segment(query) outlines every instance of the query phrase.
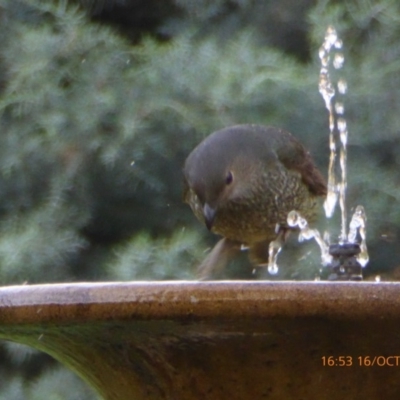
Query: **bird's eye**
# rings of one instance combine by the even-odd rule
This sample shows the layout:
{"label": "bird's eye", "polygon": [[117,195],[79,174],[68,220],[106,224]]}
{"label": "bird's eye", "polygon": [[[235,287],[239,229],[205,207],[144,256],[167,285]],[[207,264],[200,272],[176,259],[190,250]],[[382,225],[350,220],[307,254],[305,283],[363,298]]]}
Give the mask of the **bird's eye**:
{"label": "bird's eye", "polygon": [[233,175],[231,171],[229,171],[226,176],[225,181],[226,185],[230,185],[232,183],[233,179]]}

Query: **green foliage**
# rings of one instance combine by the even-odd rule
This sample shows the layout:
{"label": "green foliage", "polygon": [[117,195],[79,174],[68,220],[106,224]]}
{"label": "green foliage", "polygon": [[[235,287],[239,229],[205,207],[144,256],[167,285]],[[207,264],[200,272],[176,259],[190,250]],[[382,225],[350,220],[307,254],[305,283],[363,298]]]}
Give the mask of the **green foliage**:
{"label": "green foliage", "polygon": [[2,223],[0,235],[0,252],[1,278],[2,282],[17,282],[22,283],[27,280],[31,283],[41,280],[41,276],[45,274],[49,281],[57,281],[69,279],[68,259],[70,255],[78,252],[86,246],[86,241],[76,233],[76,225],[71,221],[79,221],[80,215],[65,214],[72,209],[56,202],[50,205],[46,204],[38,209],[34,209],[24,218],[15,214]]}
{"label": "green foliage", "polygon": [[[302,118],[298,103],[308,97],[313,83],[312,77],[292,59],[271,48],[263,47],[262,51],[250,29],[242,29],[230,40],[223,44],[209,35],[199,40],[193,27],[167,44],[161,45],[150,39],[133,48],[109,29],[88,23],[80,12],[62,2],[57,6],[51,2],[31,3],[8,3],[5,41],[1,44],[1,52],[7,79],[0,101],[0,118],[2,125],[0,171],[3,219],[0,242],[0,253],[3,282],[22,281],[36,282],[74,279],[74,271],[84,269],[81,263],[90,264],[87,254],[98,254],[94,245],[101,242],[112,252],[112,247],[141,231],[147,231],[155,237],[171,234],[176,227],[189,226],[196,223],[188,208],[181,203],[181,168],[185,157],[198,141],[211,131],[230,124],[249,122],[269,123],[289,127],[299,125]],[[283,121],[282,104],[290,117]],[[100,278],[103,266],[96,262]],[[59,205],[53,210],[54,198]]]}
{"label": "green foliage", "polygon": [[[5,342],[5,358],[9,361],[7,370],[2,371],[0,382],[1,387],[0,394],[0,400],[19,400],[23,399],[36,400],[42,399],[61,400],[93,400],[98,398],[95,394],[81,379],[71,372],[66,370],[53,362],[46,366],[43,362],[43,358],[41,353],[27,346],[15,343]],[[24,366],[26,367],[23,375],[19,376],[15,375],[15,371],[23,371]],[[28,376],[32,377],[28,382],[26,378]]]}
{"label": "green foliage", "polygon": [[75,375],[71,372],[66,372],[63,368],[57,367],[52,370],[50,370],[43,374],[40,379],[35,382],[32,382],[26,390],[26,398],[37,400],[47,399],[52,400],[93,400],[98,399],[98,396],[85,384]]}
{"label": "green foliage", "polygon": [[16,377],[8,378],[6,382],[2,382],[2,389],[0,393],[0,399],[5,400],[19,400],[25,398],[24,387],[24,381],[21,377],[15,376]]}
{"label": "green foliage", "polygon": [[2,383],[2,389],[0,393],[0,400],[19,400],[23,399],[36,400],[41,400],[45,399],[54,400],[94,400],[98,398],[93,391],[71,372],[60,367],[58,367],[53,370],[44,373],[38,381],[34,382],[27,386],[23,378],[16,376]]}
{"label": "green foliage", "polygon": [[143,233],[136,236],[126,244],[122,245],[116,252],[116,259],[113,259],[109,266],[109,272],[113,279],[132,280],[138,280],[193,279],[196,267],[205,255],[199,243],[201,243],[199,232],[182,229],[181,231],[175,231],[167,240],[166,238],[152,239],[147,233]]}

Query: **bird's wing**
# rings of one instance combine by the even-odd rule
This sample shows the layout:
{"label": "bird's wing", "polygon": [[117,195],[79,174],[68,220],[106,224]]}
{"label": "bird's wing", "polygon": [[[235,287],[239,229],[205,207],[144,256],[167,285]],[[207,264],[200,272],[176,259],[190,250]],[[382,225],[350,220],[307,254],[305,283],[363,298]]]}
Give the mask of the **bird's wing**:
{"label": "bird's wing", "polygon": [[276,152],[279,160],[287,169],[296,171],[300,173],[302,180],[309,188],[310,192],[318,196],[324,196],[327,192],[326,182],[322,175],[316,167],[310,155],[300,143],[291,136],[290,135],[289,140],[290,146],[287,141],[284,146],[276,148]]}

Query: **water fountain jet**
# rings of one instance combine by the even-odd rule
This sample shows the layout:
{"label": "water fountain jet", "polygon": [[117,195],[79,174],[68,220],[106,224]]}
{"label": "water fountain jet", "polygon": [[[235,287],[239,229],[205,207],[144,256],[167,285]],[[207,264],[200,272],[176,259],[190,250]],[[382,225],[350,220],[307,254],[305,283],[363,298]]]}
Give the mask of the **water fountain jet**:
{"label": "water fountain jet", "polygon": [[[319,80],[319,90],[329,114],[329,144],[330,154],[328,172],[327,195],[324,204],[325,214],[328,219],[333,216],[338,200],[341,212],[341,228],[338,243],[330,244],[330,235],[326,233],[323,240],[318,230],[309,228],[308,223],[304,217],[294,209],[288,214],[287,222],[290,227],[300,228],[299,241],[308,240],[314,238],[320,247],[322,263],[326,268],[321,271],[321,275],[329,280],[362,280],[362,268],[366,266],[369,259],[366,242],[366,214],[363,206],[358,205],[351,219],[348,234],[347,227],[346,193],[347,187],[347,151],[348,133],[347,122],[344,116],[345,109],[343,100],[339,98],[347,93],[347,82],[342,78],[338,79],[336,87],[333,83],[330,74],[331,61],[335,70],[342,69],[345,59],[342,50],[343,44],[333,26],[329,26],[319,52],[321,66]],[[275,266],[274,271],[277,271],[276,258],[279,251],[270,252],[270,264]],[[337,147],[340,147],[339,166],[337,164]],[[274,250],[273,244],[270,249]]]}
{"label": "water fountain jet", "polygon": [[[344,116],[344,104],[339,97],[345,95],[347,91],[347,83],[343,78],[339,78],[335,87],[330,77],[331,60],[334,70],[342,69],[345,60],[342,50],[343,44],[333,26],[329,26],[326,32],[325,38],[319,52],[319,56],[321,63],[319,90],[325,102],[326,107],[329,113],[329,131],[330,157],[328,173],[328,193],[324,205],[326,217],[331,218],[334,213],[338,198],[341,212],[341,228],[338,243],[329,245],[329,253],[332,257],[332,261],[326,265],[330,271],[329,280],[362,280],[362,269],[368,262],[368,255],[366,243],[366,214],[362,205],[357,206],[350,222],[350,233],[347,232],[347,213],[346,202],[347,180],[347,151],[348,133],[347,122]],[[339,163],[340,169],[337,166],[337,151],[338,143],[340,148]],[[362,244],[357,243],[360,235]],[[336,95],[339,99],[335,99]],[[340,170],[340,174],[336,171]]]}

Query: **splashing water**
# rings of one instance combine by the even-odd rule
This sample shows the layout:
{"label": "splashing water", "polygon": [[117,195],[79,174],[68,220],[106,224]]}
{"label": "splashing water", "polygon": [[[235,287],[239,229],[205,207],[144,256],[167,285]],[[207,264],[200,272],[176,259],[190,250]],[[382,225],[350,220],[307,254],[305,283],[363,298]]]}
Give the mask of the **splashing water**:
{"label": "splashing water", "polygon": [[[363,277],[357,271],[357,263],[363,268],[369,261],[366,243],[366,215],[363,206],[357,206],[351,220],[349,227],[349,231],[347,235],[347,218],[346,201],[347,179],[347,152],[348,132],[347,123],[344,117],[345,109],[343,99],[339,98],[347,93],[347,82],[342,78],[338,79],[336,87],[332,82],[330,75],[330,67],[331,59],[334,70],[338,70],[343,67],[345,58],[342,52],[343,43],[338,37],[336,30],[333,26],[328,26],[324,41],[319,50],[321,65],[319,80],[319,90],[329,114],[329,143],[330,155],[328,173],[328,191],[324,207],[327,218],[333,217],[338,200],[341,211],[341,228],[338,245],[329,245],[329,237],[326,233],[322,239],[318,230],[310,228],[305,218],[295,209],[288,214],[287,222],[290,227],[300,228],[299,241],[315,239],[321,250],[322,265],[331,267],[335,272],[335,280],[337,276],[337,271],[344,276],[358,279]],[[339,161],[340,177],[337,172],[337,147],[340,147]],[[361,242],[358,249],[357,241],[360,236]]]}
{"label": "splashing water", "polygon": [[356,243],[357,238],[357,234],[359,234],[361,238],[360,249],[361,250],[357,257],[356,256],[357,260],[362,267],[366,266],[369,260],[366,242],[366,223],[367,219],[365,211],[363,205],[358,205],[356,208],[351,220],[349,227],[349,231],[348,240],[352,243]]}
{"label": "splashing water", "polygon": [[287,222],[290,227],[299,228],[300,232],[298,240],[301,242],[305,240],[315,239],[320,248],[321,252],[322,261],[323,265],[327,265],[332,261],[332,257],[329,253],[329,247],[326,241],[322,239],[320,234],[318,230],[310,228],[306,219],[298,212],[293,210],[289,213],[287,218]]}
{"label": "splashing water", "polygon": [[[324,40],[319,50],[319,56],[321,63],[319,79],[319,90],[329,114],[329,144],[330,154],[328,172],[327,194],[324,206],[326,217],[331,218],[334,213],[338,199],[341,212],[341,228],[338,245],[329,245],[329,234],[325,233],[323,239],[317,229],[310,228],[306,219],[297,211],[293,210],[288,214],[287,223],[289,227],[300,228],[299,241],[309,240],[314,238],[319,246],[321,251],[322,265],[331,267],[347,276],[362,279],[362,275],[357,272],[357,268],[354,263],[364,268],[369,260],[366,242],[366,214],[362,205],[357,206],[349,224],[349,233],[347,233],[347,218],[346,201],[347,179],[347,152],[348,132],[347,123],[344,117],[345,110],[344,102],[339,98],[347,93],[347,82],[342,78],[338,79],[336,87],[332,82],[330,75],[330,67],[331,59],[334,70],[338,70],[343,67],[345,59],[344,55],[341,51],[343,44],[333,26],[328,26]],[[276,240],[270,243],[268,269],[270,274],[278,273],[277,257],[283,245],[283,237],[278,229],[278,236]],[[337,172],[337,149],[340,145],[340,151],[339,158],[340,176]],[[361,242],[358,247],[357,241],[361,237]]]}
{"label": "splashing water", "polygon": [[[333,26],[329,26],[326,32],[323,44],[320,48],[319,54],[321,65],[319,84],[319,91],[323,98],[329,113],[329,138],[330,158],[328,172],[328,191],[324,206],[325,212],[328,219],[333,215],[338,199],[341,211],[341,230],[339,238],[339,246],[348,243],[357,243],[358,236],[361,236],[360,251],[356,258],[357,262],[363,267],[368,263],[369,258],[366,243],[366,215],[363,206],[357,206],[350,223],[349,230],[349,234],[347,234],[347,215],[346,202],[347,180],[347,153],[348,131],[346,119],[344,117],[345,108],[342,100],[336,99],[337,95],[345,95],[347,91],[347,82],[342,78],[338,79],[336,89],[330,78],[330,67],[331,55],[333,55],[332,65],[335,70],[341,69],[344,64],[345,58],[342,51],[343,44]],[[337,142],[340,142],[340,153],[339,157],[340,175],[340,182],[337,176],[336,157],[337,159]],[[326,256],[321,247],[323,263]]]}
{"label": "splashing water", "polygon": [[[342,202],[340,200],[341,208],[345,201],[345,185],[336,183],[336,158],[337,148],[335,130],[335,112],[338,108],[341,115],[345,112],[343,103],[332,102],[337,92],[331,80],[329,70],[332,51],[340,50],[342,47],[342,42],[338,37],[335,27],[329,26],[326,33],[323,44],[320,46],[319,55],[321,65],[319,81],[319,91],[324,100],[327,109],[329,114],[329,140],[330,156],[328,172],[328,193],[324,205],[325,213],[328,218],[332,217],[339,197],[339,193],[341,193]],[[341,69],[344,63],[344,54],[336,52],[334,55],[333,64],[335,69]],[[345,86],[344,80],[338,88],[340,94]],[[342,184],[346,173],[344,168],[344,175],[342,169]],[[346,236],[345,229],[342,228],[342,237]],[[346,225],[346,221],[342,219],[342,227]]]}
{"label": "splashing water", "polygon": [[270,275],[275,275],[278,273],[279,269],[277,262],[278,255],[282,249],[284,242],[285,230],[282,230],[279,224],[277,224],[275,228],[275,232],[277,233],[277,238],[269,243],[268,271]]}
{"label": "splashing water", "polygon": [[[324,41],[319,51],[319,55],[321,66],[319,80],[319,91],[324,100],[327,109],[329,113],[329,140],[330,156],[328,172],[328,192],[324,207],[326,215],[329,219],[332,216],[338,199],[338,188],[336,182],[335,168],[336,152],[335,129],[335,119],[333,99],[336,92],[331,80],[329,71],[330,53],[333,48],[341,48],[342,46],[335,29],[330,26],[327,30]],[[344,57],[342,57],[342,61],[340,65],[343,65]]]}
{"label": "splashing water", "polygon": [[275,275],[278,273],[279,269],[277,262],[277,258],[282,248],[282,244],[279,241],[275,240],[270,243],[269,248],[268,270],[268,271],[270,275]]}

